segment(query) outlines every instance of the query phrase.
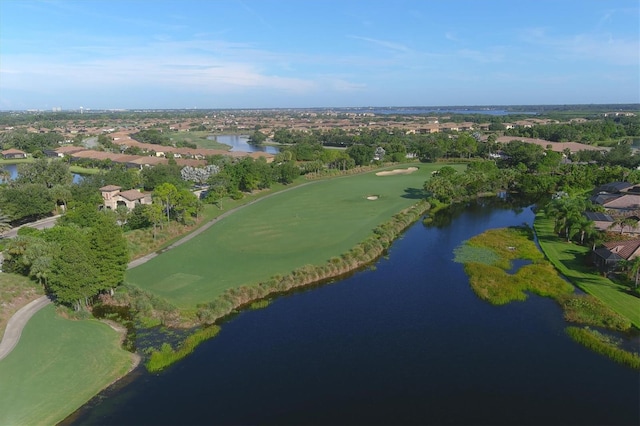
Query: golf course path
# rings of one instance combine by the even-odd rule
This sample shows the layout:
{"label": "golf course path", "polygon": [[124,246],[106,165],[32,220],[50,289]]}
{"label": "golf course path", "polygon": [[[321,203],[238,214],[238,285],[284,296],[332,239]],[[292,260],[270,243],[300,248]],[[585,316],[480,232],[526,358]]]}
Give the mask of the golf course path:
{"label": "golf course path", "polygon": [[21,336],[22,330],[30,318],[41,309],[52,302],[47,296],[43,296],[26,305],[19,310],[9,319],[1,342],[0,343],[0,360],[6,357],[14,348],[17,344]]}

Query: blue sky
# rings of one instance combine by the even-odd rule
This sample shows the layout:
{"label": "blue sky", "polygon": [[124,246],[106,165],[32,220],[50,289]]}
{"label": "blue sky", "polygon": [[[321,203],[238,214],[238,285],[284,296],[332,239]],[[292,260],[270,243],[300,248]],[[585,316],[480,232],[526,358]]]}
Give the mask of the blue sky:
{"label": "blue sky", "polygon": [[636,0],[444,0],[208,0],[106,0],[0,0],[0,109],[103,108],[270,108],[305,107],[629,103],[640,103],[640,3]]}

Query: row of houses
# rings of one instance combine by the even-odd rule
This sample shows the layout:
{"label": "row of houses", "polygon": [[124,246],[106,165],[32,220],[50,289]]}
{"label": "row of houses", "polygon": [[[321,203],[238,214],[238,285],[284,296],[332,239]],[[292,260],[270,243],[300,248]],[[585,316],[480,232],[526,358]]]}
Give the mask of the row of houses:
{"label": "row of houses", "polygon": [[[640,185],[634,185],[628,182],[619,181],[602,185],[594,190],[590,202],[604,207],[604,212],[584,212],[585,216],[594,222],[596,229],[605,232],[613,232],[626,235],[624,239],[606,242],[600,247],[594,250],[592,256],[593,262],[603,273],[610,273],[616,270],[621,262],[635,260],[640,254]],[[620,219],[631,219],[623,224]]]}

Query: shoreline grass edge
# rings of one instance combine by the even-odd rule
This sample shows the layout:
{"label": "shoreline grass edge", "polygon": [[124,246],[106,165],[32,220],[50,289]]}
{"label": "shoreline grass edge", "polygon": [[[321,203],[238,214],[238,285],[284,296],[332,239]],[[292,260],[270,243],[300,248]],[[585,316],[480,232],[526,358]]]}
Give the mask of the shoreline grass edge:
{"label": "shoreline grass edge", "polygon": [[153,349],[145,365],[150,372],[159,372],[192,353],[199,344],[218,334],[220,327],[216,323],[244,308],[249,308],[270,296],[281,294],[297,289],[328,281],[357,270],[368,265],[377,260],[404,231],[430,209],[430,205],[426,200],[422,200],[392,216],[390,220],[376,227],[370,236],[342,255],[329,259],[324,265],[305,265],[285,275],[277,275],[265,281],[229,289],[212,301],[197,307],[196,317],[203,326],[189,336],[175,348],[165,343],[160,349]]}

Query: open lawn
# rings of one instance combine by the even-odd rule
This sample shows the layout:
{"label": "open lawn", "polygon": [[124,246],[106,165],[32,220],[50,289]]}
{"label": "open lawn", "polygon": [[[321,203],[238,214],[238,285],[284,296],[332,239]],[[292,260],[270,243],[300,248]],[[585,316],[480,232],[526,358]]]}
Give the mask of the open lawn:
{"label": "open lawn", "polygon": [[123,375],[131,368],[133,355],[121,349],[119,344],[120,336],[107,325],[94,320],[72,321],[57,316],[53,305],[49,305],[37,313],[28,323],[17,346],[0,364],[0,425],[50,425],[59,422],[112,382]]}
{"label": "open lawn", "polygon": [[568,243],[563,239],[556,236],[553,231],[554,221],[540,213],[536,216],[534,227],[541,247],[547,257],[561,273],[573,283],[588,293],[598,298],[616,312],[630,320],[635,327],[640,328],[640,299],[625,292],[627,288],[617,284],[606,278],[599,275],[586,261],[591,248],[572,243]]}
{"label": "open lawn", "polygon": [[[235,212],[190,241],[163,254],[140,266],[128,271],[126,281],[158,295],[181,308],[193,308],[196,304],[209,302],[227,289],[268,279],[277,274],[286,274],[297,268],[307,264],[319,265],[347,251],[372,233],[373,228],[401,210],[411,205],[424,196],[422,186],[432,172],[445,164],[421,164],[415,173],[390,176],[376,176],[375,172],[314,182],[273,196]],[[378,196],[376,200],[368,200],[369,196]]]}

